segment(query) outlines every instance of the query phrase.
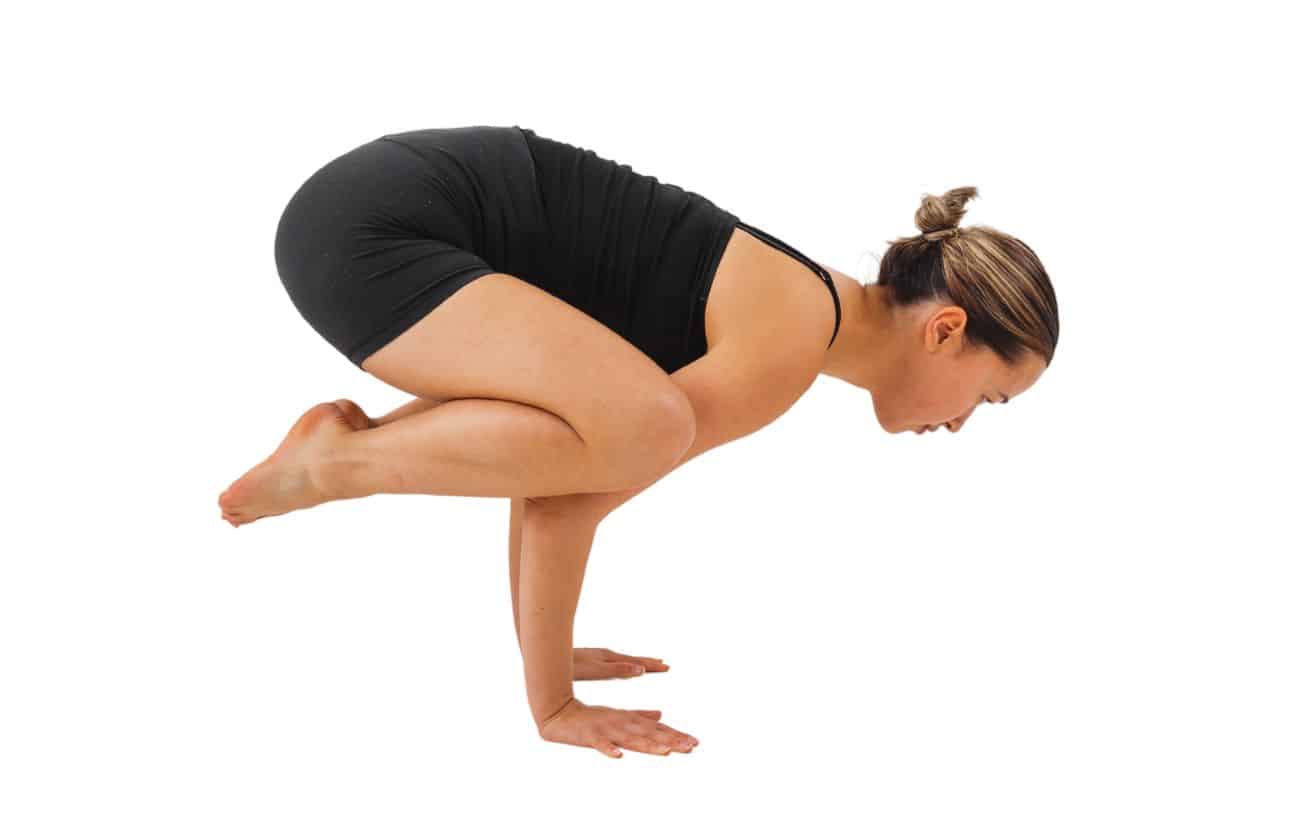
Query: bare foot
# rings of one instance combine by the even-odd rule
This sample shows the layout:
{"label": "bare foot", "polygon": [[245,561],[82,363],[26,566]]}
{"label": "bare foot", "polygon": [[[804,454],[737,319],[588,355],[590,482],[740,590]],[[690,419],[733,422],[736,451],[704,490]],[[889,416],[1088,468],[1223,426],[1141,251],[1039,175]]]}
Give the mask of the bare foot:
{"label": "bare foot", "polygon": [[227,488],[218,498],[223,518],[235,527],[263,517],[279,515],[295,510],[312,507],[335,498],[325,492],[313,472],[320,455],[338,436],[373,427],[372,421],[354,402],[344,399],[313,406],[296,421],[282,442],[268,458],[247,472]]}

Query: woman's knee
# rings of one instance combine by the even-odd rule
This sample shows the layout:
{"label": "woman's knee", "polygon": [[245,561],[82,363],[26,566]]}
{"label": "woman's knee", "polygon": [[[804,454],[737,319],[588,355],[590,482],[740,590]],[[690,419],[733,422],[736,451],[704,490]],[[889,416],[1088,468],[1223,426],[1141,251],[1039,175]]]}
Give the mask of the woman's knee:
{"label": "woman's knee", "polygon": [[696,437],[696,414],[688,397],[681,388],[673,384],[670,389],[665,389],[659,397],[657,415],[662,427],[658,430],[663,450],[673,452],[668,455],[667,463],[670,468],[689,450]]}
{"label": "woman's knee", "polygon": [[609,419],[615,420],[597,445],[600,449],[600,455],[609,465],[621,489],[641,485],[654,480],[673,468],[695,441],[696,421],[694,410],[686,394],[672,382],[646,396],[632,408],[622,409],[623,416]]}

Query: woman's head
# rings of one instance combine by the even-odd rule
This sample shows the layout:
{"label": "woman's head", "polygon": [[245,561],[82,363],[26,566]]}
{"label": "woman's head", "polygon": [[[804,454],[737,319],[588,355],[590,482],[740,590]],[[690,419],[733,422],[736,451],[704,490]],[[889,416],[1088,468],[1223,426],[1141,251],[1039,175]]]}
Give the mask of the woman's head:
{"label": "woman's head", "polygon": [[981,402],[1000,402],[1031,387],[1051,361],[1057,344],[1059,325],[1056,295],[1040,260],[1028,246],[1012,236],[986,226],[958,227],[967,201],[978,195],[975,187],[959,187],[940,196],[926,195],[914,219],[922,234],[893,241],[882,260],[877,283],[885,293],[893,325],[901,332],[901,341],[890,366],[872,392],[878,422],[889,432],[933,430],[943,425],[956,432]]}

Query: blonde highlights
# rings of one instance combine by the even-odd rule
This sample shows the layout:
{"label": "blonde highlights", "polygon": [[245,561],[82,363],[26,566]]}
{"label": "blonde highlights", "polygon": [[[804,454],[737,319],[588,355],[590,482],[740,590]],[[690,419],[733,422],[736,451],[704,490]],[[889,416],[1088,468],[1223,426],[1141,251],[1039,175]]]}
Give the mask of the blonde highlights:
{"label": "blonde highlights", "polygon": [[958,187],[939,196],[925,195],[914,219],[922,234],[893,240],[882,260],[877,283],[887,288],[891,303],[902,306],[927,298],[948,301],[967,312],[966,336],[977,344],[991,348],[1007,363],[1014,366],[1026,351],[1041,355],[1049,365],[1055,352],[1059,333],[1058,309],[1054,289],[1037,255],[1021,240],[987,226],[958,227],[968,201],[978,195],[975,187]]}

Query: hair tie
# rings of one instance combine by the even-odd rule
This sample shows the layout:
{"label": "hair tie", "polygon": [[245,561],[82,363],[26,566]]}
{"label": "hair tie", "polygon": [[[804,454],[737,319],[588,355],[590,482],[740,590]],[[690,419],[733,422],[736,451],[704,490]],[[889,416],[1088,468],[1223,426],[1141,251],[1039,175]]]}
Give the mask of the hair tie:
{"label": "hair tie", "polygon": [[959,233],[959,227],[954,227],[943,229],[922,234],[925,239],[929,241],[936,241],[941,239],[946,236],[957,236]]}

